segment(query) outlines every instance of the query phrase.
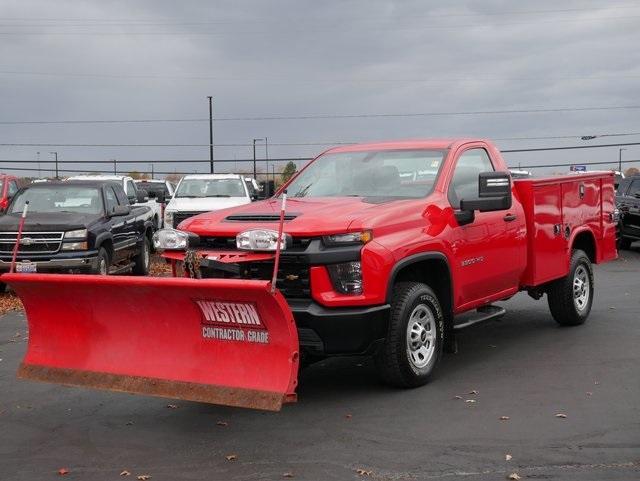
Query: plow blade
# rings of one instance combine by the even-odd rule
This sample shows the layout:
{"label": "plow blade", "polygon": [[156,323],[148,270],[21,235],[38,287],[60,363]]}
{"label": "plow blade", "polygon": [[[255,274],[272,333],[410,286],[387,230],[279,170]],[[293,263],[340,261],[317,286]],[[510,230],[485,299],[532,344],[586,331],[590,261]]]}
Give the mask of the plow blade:
{"label": "plow blade", "polygon": [[292,314],[284,298],[278,291],[270,293],[270,282],[249,280],[130,277],[37,274],[4,274],[1,279],[13,288],[24,304],[29,324],[28,350],[17,375],[21,378],[226,405],[278,411],[283,403],[295,401],[299,355],[297,333]]}

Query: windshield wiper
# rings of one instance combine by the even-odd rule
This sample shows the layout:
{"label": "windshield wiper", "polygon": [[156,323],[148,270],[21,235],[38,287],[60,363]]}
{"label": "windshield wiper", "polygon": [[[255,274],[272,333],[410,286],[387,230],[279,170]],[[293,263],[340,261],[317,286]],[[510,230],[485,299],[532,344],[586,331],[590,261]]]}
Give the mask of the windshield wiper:
{"label": "windshield wiper", "polygon": [[217,194],[215,195],[208,195],[205,197],[225,198],[228,198],[232,196],[228,195]]}

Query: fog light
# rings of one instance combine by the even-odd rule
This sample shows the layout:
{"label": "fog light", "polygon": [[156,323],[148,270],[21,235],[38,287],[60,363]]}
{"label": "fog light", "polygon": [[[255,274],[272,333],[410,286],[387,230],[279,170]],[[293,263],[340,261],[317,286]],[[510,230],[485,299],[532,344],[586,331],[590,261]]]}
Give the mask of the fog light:
{"label": "fog light", "polygon": [[82,242],[64,242],[62,246],[62,250],[86,250],[88,249],[88,245],[86,241]]}
{"label": "fog light", "polygon": [[334,287],[339,292],[345,294],[362,294],[362,282],[361,263],[357,261],[337,264],[327,265],[328,271]]}
{"label": "fog light", "polygon": [[[278,233],[279,232],[267,229],[252,229],[239,233],[236,237],[236,247],[241,250],[262,251],[275,251],[277,245]],[[285,251],[287,243],[287,234],[283,233],[280,244],[280,249]]]}

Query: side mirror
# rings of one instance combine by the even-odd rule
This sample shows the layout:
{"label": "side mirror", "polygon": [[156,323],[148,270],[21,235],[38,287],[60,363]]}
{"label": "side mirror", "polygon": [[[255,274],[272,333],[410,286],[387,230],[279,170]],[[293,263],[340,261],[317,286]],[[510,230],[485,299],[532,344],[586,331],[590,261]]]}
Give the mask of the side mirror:
{"label": "side mirror", "polygon": [[112,216],[122,216],[130,214],[130,207],[126,205],[118,205],[113,208]]}
{"label": "side mirror", "polygon": [[148,193],[146,190],[142,190],[142,189],[137,191],[137,197],[136,199],[137,203],[144,203],[148,201],[149,199]]}
{"label": "side mirror", "polygon": [[478,199],[462,199],[460,203],[460,207],[462,211],[476,211],[484,212],[506,210],[512,207],[511,177],[508,172],[483,172],[479,174],[479,194]]}

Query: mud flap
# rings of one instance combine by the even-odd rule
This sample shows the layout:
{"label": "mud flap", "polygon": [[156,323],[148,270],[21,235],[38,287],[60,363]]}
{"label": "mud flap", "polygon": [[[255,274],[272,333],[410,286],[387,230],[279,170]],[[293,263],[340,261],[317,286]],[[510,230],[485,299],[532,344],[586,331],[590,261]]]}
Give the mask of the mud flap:
{"label": "mud flap", "polygon": [[17,375],[21,378],[234,406],[278,411],[283,403],[295,401],[299,357],[297,332],[291,311],[280,292],[270,293],[270,282],[232,279],[199,279],[40,274],[4,274],[1,279],[13,288],[24,304],[29,325],[28,350]]}

